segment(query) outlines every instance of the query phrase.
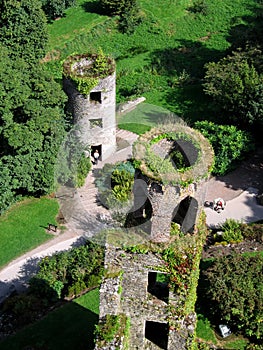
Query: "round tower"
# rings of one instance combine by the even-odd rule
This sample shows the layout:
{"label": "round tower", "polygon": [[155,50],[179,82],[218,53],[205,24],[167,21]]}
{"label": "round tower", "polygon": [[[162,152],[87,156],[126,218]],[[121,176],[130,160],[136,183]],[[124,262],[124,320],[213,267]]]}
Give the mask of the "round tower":
{"label": "round tower", "polygon": [[92,156],[97,149],[101,160],[105,159],[116,151],[116,118],[115,113],[116,109],[115,64],[112,59],[104,55],[101,50],[96,54],[81,54],[69,56],[65,61],[63,67],[63,81],[64,89],[68,96],[68,109],[72,114],[80,136],[80,139],[85,146],[90,146]]}
{"label": "round tower", "polygon": [[197,131],[183,124],[177,124],[173,125],[169,124],[154,128],[139,137],[138,141],[133,145],[133,156],[138,161],[139,169],[134,188],[134,216],[138,218],[143,217],[151,221],[151,228],[150,233],[152,241],[159,242],[169,241],[171,228],[171,223],[178,224],[182,233],[194,231],[196,220],[199,214],[203,201],[202,180],[208,177],[213,165],[213,151],[209,142]]}

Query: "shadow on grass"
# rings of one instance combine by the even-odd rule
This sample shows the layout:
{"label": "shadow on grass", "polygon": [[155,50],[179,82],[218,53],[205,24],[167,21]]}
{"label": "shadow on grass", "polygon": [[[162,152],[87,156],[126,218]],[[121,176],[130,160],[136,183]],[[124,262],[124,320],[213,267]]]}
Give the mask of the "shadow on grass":
{"label": "shadow on grass", "polygon": [[108,15],[108,14],[103,8],[100,3],[100,1],[96,0],[90,0],[85,2],[81,5],[85,12],[91,13],[95,13],[101,15]]}
{"label": "shadow on grass", "polygon": [[94,334],[95,326],[98,322],[98,314],[95,313],[83,307],[75,302],[69,302],[61,307],[51,312],[41,320],[19,331],[13,336],[9,337],[0,343],[1,350],[23,350],[27,349],[44,350],[70,350],[74,349],[83,350],[92,350],[94,347]]}

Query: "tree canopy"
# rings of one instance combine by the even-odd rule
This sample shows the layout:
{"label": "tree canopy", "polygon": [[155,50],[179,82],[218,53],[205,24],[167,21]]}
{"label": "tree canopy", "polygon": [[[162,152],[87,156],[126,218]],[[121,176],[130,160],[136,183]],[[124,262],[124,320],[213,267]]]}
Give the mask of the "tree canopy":
{"label": "tree canopy", "polygon": [[30,65],[22,59],[11,59],[7,48],[3,46],[0,49],[0,150],[0,166],[3,172],[6,184],[0,193],[0,206],[2,210],[7,207],[14,196],[21,194],[41,194],[49,192],[52,188],[54,180],[54,164],[56,160],[58,148],[64,136],[65,131],[64,106],[66,98],[60,87],[45,70],[41,64]]}
{"label": "tree canopy", "polygon": [[223,257],[214,260],[213,264],[204,272],[205,278],[204,289],[202,293],[205,298],[207,307],[218,323],[225,322],[234,330],[240,330],[247,336],[258,339],[262,339],[263,333],[263,325],[262,321],[263,315],[263,289],[262,274],[263,258],[260,254],[253,256],[246,256],[239,254]]}
{"label": "tree canopy", "polygon": [[10,49],[10,55],[24,58],[26,60],[31,62],[44,56],[48,38],[48,35],[46,21],[46,17],[42,9],[42,3],[38,0],[0,0],[0,42]]}
{"label": "tree canopy", "polygon": [[228,120],[236,125],[244,127],[245,126],[259,123],[263,123],[263,76],[255,67],[254,63],[247,54],[246,52],[237,51],[217,62],[211,62],[205,66],[207,70],[205,77],[204,89],[207,94],[213,97],[214,101],[221,107],[228,116]]}

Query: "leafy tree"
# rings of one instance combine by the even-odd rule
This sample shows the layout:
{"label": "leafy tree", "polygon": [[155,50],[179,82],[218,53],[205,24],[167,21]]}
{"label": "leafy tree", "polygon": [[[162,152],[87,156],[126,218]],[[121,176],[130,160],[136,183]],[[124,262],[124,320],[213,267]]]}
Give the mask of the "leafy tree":
{"label": "leafy tree", "polygon": [[9,54],[18,57],[22,57],[29,62],[33,62],[37,59],[42,58],[45,54],[45,50],[47,45],[48,35],[46,21],[46,17],[41,7],[41,2],[38,0],[0,0],[0,42],[4,45],[9,48]]}
{"label": "leafy tree", "polygon": [[44,11],[48,18],[52,20],[59,17],[63,16],[67,8],[72,6],[75,5],[76,0],[42,0],[42,7]]}
{"label": "leafy tree", "polygon": [[46,71],[43,67],[37,63],[31,66],[22,59],[10,59],[9,52],[6,47],[0,47],[0,54],[0,157],[5,176],[9,184],[9,195],[0,194],[0,202],[3,201],[7,204],[7,198],[12,199],[12,195],[26,194],[37,195],[49,192],[53,189],[54,175],[54,164],[56,160],[58,148],[65,134],[64,105],[66,98],[60,87]]}
{"label": "leafy tree", "polygon": [[210,141],[215,153],[215,163],[213,169],[213,175],[223,175],[231,170],[235,168],[236,163],[244,158],[247,153],[253,149],[253,143],[250,135],[248,132],[237,129],[234,125],[219,125],[212,122],[206,121],[197,121],[194,126]]}
{"label": "leafy tree", "polygon": [[236,254],[231,256],[222,257],[214,260],[213,264],[202,274],[205,276],[204,290],[200,291],[205,294],[206,304],[209,308],[210,313],[214,316],[217,322],[226,322],[232,329],[241,331],[246,335],[258,339],[262,339],[263,333],[263,325],[262,321],[263,315],[263,288],[262,275],[263,257],[259,254],[251,257]]}
{"label": "leafy tree", "polygon": [[243,126],[251,125],[255,123],[263,123],[263,75],[259,73],[252,62],[246,55],[240,51],[237,51],[215,63],[216,62],[211,62],[205,65],[206,69],[207,69],[205,77],[204,90],[208,95],[212,96],[214,100],[227,114],[230,122],[234,122],[236,125]]}
{"label": "leafy tree", "polygon": [[111,15],[119,15],[120,17],[119,24],[119,28],[122,32],[127,33],[129,34],[133,32],[136,26],[140,23],[141,19],[139,15],[139,8],[136,0],[101,0],[100,3],[105,12]]}

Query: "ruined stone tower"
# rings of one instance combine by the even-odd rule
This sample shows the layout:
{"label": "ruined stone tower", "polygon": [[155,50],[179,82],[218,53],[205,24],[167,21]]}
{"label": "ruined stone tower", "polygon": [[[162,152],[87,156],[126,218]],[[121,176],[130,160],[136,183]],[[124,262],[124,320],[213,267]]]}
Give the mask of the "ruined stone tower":
{"label": "ruined stone tower", "polygon": [[73,115],[75,125],[77,125],[80,138],[85,146],[91,146],[91,156],[98,149],[102,161],[116,151],[116,121],[115,114],[116,106],[115,97],[116,93],[115,82],[115,62],[100,51],[96,54],[86,54],[69,56],[64,63],[63,70],[64,79],[63,81],[64,89],[67,94],[69,99],[68,104],[68,109]]}
{"label": "ruined stone tower", "polygon": [[159,128],[155,128],[141,136],[134,146],[134,158],[140,162],[140,170],[138,173],[134,188],[134,202],[135,216],[138,218],[149,215],[147,219],[151,221],[150,235],[150,239],[155,242],[162,242],[169,241],[171,226],[171,222],[178,224],[182,233],[193,232],[196,219],[204,201],[202,187],[201,189],[202,180],[209,174],[213,161],[213,152],[209,143],[200,133],[182,124],[176,125],[165,125]]}

